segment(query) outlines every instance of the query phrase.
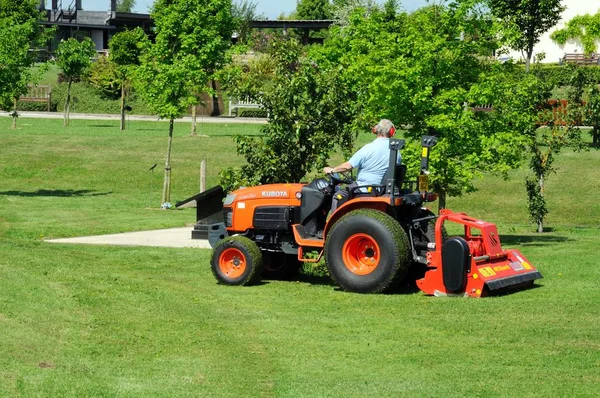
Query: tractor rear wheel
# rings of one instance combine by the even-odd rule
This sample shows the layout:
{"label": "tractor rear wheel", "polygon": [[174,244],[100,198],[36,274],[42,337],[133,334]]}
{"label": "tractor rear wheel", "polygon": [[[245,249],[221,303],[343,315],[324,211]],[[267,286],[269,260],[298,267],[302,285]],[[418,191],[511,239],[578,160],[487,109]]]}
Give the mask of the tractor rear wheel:
{"label": "tractor rear wheel", "polygon": [[235,236],[226,238],[218,242],[213,251],[211,262],[211,269],[215,277],[220,283],[228,285],[249,285],[255,283],[260,280],[260,276],[263,266],[262,253],[254,241],[242,236]]}
{"label": "tractor rear wheel", "polygon": [[410,266],[412,258],[408,238],[404,230],[396,220],[387,214],[377,210],[369,209],[363,209],[348,213],[339,220],[328,235],[325,246],[325,258],[331,277],[343,290],[361,293],[376,293],[383,292],[389,289],[398,281],[403,278]]}
{"label": "tractor rear wheel", "polygon": [[289,280],[295,277],[297,274],[301,264],[296,255],[292,255],[281,252],[275,252],[263,251],[263,265],[262,276],[267,279],[284,280]]}

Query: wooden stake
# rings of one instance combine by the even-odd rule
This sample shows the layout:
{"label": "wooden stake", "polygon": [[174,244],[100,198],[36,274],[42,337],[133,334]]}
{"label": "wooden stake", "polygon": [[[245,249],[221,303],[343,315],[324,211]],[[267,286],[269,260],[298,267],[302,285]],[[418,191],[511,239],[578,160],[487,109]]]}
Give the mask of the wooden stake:
{"label": "wooden stake", "polygon": [[204,192],[206,189],[206,159],[203,159],[201,162],[200,175],[200,192]]}

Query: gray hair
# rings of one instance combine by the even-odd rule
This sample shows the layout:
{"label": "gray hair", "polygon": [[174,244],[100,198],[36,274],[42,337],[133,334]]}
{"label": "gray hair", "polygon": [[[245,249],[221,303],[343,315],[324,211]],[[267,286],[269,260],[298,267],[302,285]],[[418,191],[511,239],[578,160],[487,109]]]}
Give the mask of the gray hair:
{"label": "gray hair", "polygon": [[391,129],[396,127],[394,125],[390,120],[386,119],[383,119],[379,121],[379,123],[374,127],[374,131],[378,136],[382,136],[389,137]]}

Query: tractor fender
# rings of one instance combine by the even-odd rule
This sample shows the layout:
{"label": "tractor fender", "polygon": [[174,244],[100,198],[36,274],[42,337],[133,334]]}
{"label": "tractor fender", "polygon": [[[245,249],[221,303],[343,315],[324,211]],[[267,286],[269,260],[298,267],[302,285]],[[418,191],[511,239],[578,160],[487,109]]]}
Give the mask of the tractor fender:
{"label": "tractor fender", "polygon": [[346,202],[335,211],[328,220],[323,231],[323,236],[326,237],[328,233],[336,222],[342,217],[352,211],[359,209],[372,209],[381,211],[387,213],[388,208],[390,205],[390,201],[389,197],[372,197],[363,197],[355,198]]}

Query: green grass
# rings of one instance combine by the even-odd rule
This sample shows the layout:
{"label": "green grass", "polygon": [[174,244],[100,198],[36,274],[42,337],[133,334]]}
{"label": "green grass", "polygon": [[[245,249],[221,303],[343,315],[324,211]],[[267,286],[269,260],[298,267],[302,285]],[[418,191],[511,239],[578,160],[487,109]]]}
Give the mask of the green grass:
{"label": "green grass", "polygon": [[[508,295],[481,299],[448,299],[427,297],[409,289],[394,295],[358,295],[338,291],[327,279],[302,275],[294,282],[267,281],[255,287],[237,288],[217,285],[209,269],[210,250],[49,244],[39,239],[179,226],[194,223],[194,210],[158,211],[167,128],[167,123],[131,122],[128,131],[118,132],[118,122],[73,120],[73,126],[63,130],[60,120],[20,119],[17,132],[9,131],[10,119],[0,119],[0,337],[0,396],[104,396],[111,397],[184,396],[229,397],[502,396],[596,396],[600,379],[600,322],[597,256],[599,221],[597,200],[600,152],[594,151],[560,155],[560,173],[549,177],[547,193],[551,212],[547,223],[554,231],[541,235],[533,234],[524,207],[523,171],[515,171],[508,182],[491,176],[477,182],[480,192],[449,200],[449,207],[498,223],[505,246],[519,248],[544,274],[540,287]],[[177,124],[173,150],[173,196],[179,200],[197,192],[200,159],[208,158],[209,186],[216,183],[219,168],[240,163],[231,138],[232,134],[258,134],[259,125],[201,125],[201,133],[210,137],[189,137],[189,124]],[[154,174],[147,169],[154,163],[159,164]]]}

